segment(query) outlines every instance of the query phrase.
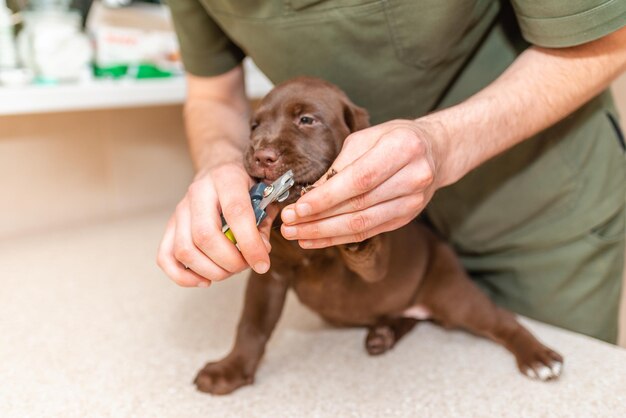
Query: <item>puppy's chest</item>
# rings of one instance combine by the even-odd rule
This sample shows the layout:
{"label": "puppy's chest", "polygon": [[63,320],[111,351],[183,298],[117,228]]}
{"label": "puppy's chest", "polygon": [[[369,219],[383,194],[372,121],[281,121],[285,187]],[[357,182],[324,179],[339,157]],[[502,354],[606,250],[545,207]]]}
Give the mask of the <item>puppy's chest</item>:
{"label": "puppy's chest", "polygon": [[334,249],[330,248],[322,251],[302,251],[301,255],[291,263],[292,279],[291,285],[298,295],[304,295],[306,300],[329,291],[339,292],[350,287],[350,272]]}
{"label": "puppy's chest", "polygon": [[391,307],[391,303],[385,303],[385,292],[375,288],[384,284],[374,284],[365,282],[353,272],[347,268],[336,249],[328,249],[324,254],[318,254],[304,251],[298,263],[292,266],[291,275],[291,286],[300,301],[328,321],[340,325],[367,325],[375,322],[378,317]]}

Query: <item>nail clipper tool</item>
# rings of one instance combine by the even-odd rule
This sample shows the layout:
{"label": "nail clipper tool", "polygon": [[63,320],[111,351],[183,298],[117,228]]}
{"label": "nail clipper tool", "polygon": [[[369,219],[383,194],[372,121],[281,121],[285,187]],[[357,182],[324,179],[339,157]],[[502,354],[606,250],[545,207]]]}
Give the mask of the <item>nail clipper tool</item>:
{"label": "nail clipper tool", "polygon": [[[265,208],[270,204],[274,202],[282,202],[288,198],[289,194],[289,190],[295,183],[292,170],[289,170],[272,183],[268,185],[262,182],[255,184],[249,191],[251,202],[253,208],[257,226],[266,218],[267,214]],[[230,241],[237,245],[235,236],[222,215],[221,217],[222,223],[222,231]]]}

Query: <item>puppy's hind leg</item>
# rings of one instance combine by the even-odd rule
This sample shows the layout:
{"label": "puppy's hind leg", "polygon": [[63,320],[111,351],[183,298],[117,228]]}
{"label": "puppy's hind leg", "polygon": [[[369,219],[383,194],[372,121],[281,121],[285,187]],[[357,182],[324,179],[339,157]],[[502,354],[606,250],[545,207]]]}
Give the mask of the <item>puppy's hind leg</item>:
{"label": "puppy's hind leg", "polygon": [[398,318],[386,318],[382,320],[377,324],[369,328],[365,341],[365,347],[369,355],[380,355],[392,348],[401,338],[414,328],[418,321],[416,318],[396,317]]}
{"label": "puppy's hind leg", "polygon": [[433,320],[447,327],[460,327],[479,335],[485,336],[502,345],[515,356],[519,370],[528,377],[546,381],[559,378],[564,361],[561,355],[541,343],[523,326],[519,323],[513,313],[497,306],[473,283],[463,270],[449,246],[440,243],[435,246],[432,264],[429,268],[418,296],[418,303],[425,305],[431,311]]}

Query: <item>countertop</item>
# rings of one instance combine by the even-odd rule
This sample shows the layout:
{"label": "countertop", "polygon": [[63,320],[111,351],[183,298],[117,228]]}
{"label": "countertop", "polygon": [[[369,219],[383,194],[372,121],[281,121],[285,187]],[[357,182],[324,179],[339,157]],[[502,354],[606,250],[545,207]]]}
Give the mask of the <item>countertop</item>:
{"label": "countertop", "polygon": [[364,329],[337,329],[326,325],[291,296],[253,385],[222,398],[199,393],[191,383],[199,367],[228,353],[241,307],[245,279],[242,274],[206,289],[183,289],[172,284],[155,266],[156,249],[169,213],[160,212],[0,242],[0,268],[3,289],[0,293],[0,417],[17,417],[418,417],[624,417],[626,412],[626,350],[530,320],[523,320],[543,341],[565,355],[565,370],[560,381],[544,383],[530,380],[518,373],[512,356],[496,344],[460,331],[446,331],[431,324],[420,324],[389,353],[372,359],[363,349]]}

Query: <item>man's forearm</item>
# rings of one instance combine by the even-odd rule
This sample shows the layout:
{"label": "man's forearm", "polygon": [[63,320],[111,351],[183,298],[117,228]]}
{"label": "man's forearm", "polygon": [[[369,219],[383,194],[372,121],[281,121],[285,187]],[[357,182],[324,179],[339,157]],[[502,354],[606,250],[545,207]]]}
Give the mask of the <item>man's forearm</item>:
{"label": "man's forearm", "polygon": [[233,109],[221,103],[209,102],[188,102],[185,107],[185,122],[190,150],[196,171],[201,171],[219,164],[234,161],[241,161],[248,134],[247,129],[248,123],[244,116],[236,113]]}
{"label": "man's forearm", "polygon": [[439,131],[442,142],[435,144],[435,153],[442,157],[437,168],[439,175],[438,183],[440,187],[454,183],[470,171],[487,160],[526,139],[553,125],[608,87],[615,78],[626,69],[626,27],[614,33],[596,41],[576,47],[552,50],[534,47],[528,49],[494,82],[477,94],[460,104],[421,118],[425,122],[431,122],[434,129]]}
{"label": "man's forearm", "polygon": [[241,162],[243,153],[249,136],[249,120],[250,108],[243,89],[243,75],[239,67],[224,75],[216,77],[210,80],[189,76],[189,94],[184,110],[185,123],[190,150],[196,171],[201,172],[216,165],[231,162]]}

